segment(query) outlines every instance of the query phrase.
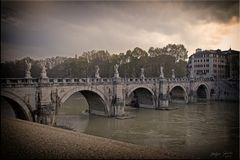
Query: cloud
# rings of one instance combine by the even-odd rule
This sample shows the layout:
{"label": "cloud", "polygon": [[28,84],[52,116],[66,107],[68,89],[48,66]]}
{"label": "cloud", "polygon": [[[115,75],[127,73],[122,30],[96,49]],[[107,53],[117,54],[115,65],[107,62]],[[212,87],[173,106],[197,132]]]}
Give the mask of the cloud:
{"label": "cloud", "polygon": [[61,55],[72,56],[89,50],[98,49],[108,50],[113,53],[120,53],[138,46],[146,50],[151,46],[156,47],[162,47],[170,43],[184,44],[191,54],[198,47],[205,49],[225,48],[227,43],[234,44],[231,48],[239,49],[239,46],[235,45],[235,40],[237,40],[237,31],[236,26],[239,26],[239,1],[229,2],[221,1],[217,2],[213,1],[209,2],[176,1],[170,2],[162,1],[164,2],[68,2],[23,2],[19,3],[15,2],[3,2],[3,8],[7,8],[1,18],[3,25],[1,29],[2,36],[1,43],[7,44],[5,48],[2,52],[6,58],[11,49],[11,55],[24,56],[24,53],[36,57]]}
{"label": "cloud", "polygon": [[193,17],[201,21],[204,21],[205,23],[212,22],[221,23],[225,23],[229,21],[229,19],[230,19],[235,16],[238,17],[239,15],[239,1],[235,1],[229,0],[230,1],[224,0],[219,0],[215,1],[196,1],[198,2],[193,1],[189,1],[185,3],[184,4],[184,8],[190,12],[188,13],[193,13],[191,17]]}
{"label": "cloud", "polygon": [[13,9],[5,7],[3,8],[1,8],[1,23],[6,24],[12,25],[14,26],[18,26],[23,24],[22,20],[19,18],[17,12],[16,13]]}
{"label": "cloud", "polygon": [[[14,60],[16,59],[20,59],[24,57],[30,57],[36,59],[49,57],[51,54],[48,53],[52,53],[47,50],[41,47],[37,47],[31,46],[27,47],[19,45],[14,44],[14,45],[2,42],[1,43],[1,62]],[[51,55],[54,56],[56,55]]]}
{"label": "cloud", "polygon": [[190,52],[191,55],[194,52],[196,48],[209,49],[220,49],[225,50],[230,48],[230,46],[235,49],[240,49],[238,44],[236,43],[240,40],[239,37],[239,32],[240,24],[238,23],[232,22],[235,21],[235,18],[234,18],[227,23],[223,23],[213,22],[205,24],[205,23],[197,25],[188,25],[185,30],[185,32],[182,32],[181,36],[184,40],[186,44],[187,48]]}

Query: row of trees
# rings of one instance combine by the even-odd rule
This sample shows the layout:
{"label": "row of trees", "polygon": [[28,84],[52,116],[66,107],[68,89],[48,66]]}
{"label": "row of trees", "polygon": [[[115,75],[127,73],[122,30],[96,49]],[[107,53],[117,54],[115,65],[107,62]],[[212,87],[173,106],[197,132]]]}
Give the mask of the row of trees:
{"label": "row of trees", "polygon": [[[52,64],[47,64],[48,71],[48,77],[94,77],[95,71],[95,66],[98,65],[100,69],[100,77],[112,77],[114,73],[113,67],[115,64],[119,64],[119,69],[120,77],[140,77],[140,69],[143,67],[145,70],[145,77],[158,77],[160,74],[160,66],[164,66],[164,71],[165,77],[171,77],[171,69],[175,69],[176,77],[182,77],[186,75],[186,68],[187,62],[185,61],[187,57],[187,51],[183,45],[170,44],[162,48],[156,48],[150,47],[148,51],[146,51],[138,47],[134,48],[133,50],[129,50],[125,53],[115,54],[111,54],[107,51],[101,50],[95,50],[84,52],[81,56],[73,58],[65,58],[63,63],[57,65],[53,67],[48,67]],[[9,62],[1,63],[1,77],[24,77],[26,67],[24,61],[26,60],[32,63],[32,67],[31,72],[33,77],[40,77],[40,70],[39,61],[36,61],[30,58],[25,58],[14,62]]]}

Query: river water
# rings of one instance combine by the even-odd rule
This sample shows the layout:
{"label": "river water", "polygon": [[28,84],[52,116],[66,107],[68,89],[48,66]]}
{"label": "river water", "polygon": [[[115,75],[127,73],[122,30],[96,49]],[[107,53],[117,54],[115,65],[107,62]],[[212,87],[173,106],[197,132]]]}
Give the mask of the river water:
{"label": "river water", "polygon": [[229,158],[238,157],[239,127],[239,108],[238,103],[224,102],[211,102],[203,104],[190,104],[182,105],[170,104],[174,107],[178,107],[178,109],[166,111],[150,109],[137,109],[129,107],[125,107],[125,111],[134,116],[134,118],[121,120],[120,119],[89,115],[83,111],[88,108],[85,98],[78,94],[73,94],[64,104],[57,117],[57,125],[65,126],[74,130],[88,134],[99,136],[146,146],[153,146],[179,154],[183,154],[197,158]]}
{"label": "river water", "polygon": [[[170,104],[170,107],[178,107],[178,109],[166,111],[160,110],[125,107],[125,111],[130,115],[136,116],[134,118],[121,120],[113,117],[112,118],[90,115],[84,112],[88,107],[86,100],[80,93],[76,93],[67,100],[60,109],[56,118],[57,125],[67,128],[70,128],[78,132],[99,136],[146,146],[152,146],[178,154],[183,154],[195,158],[238,158],[239,148],[239,107],[238,103],[226,102],[210,102],[206,104],[195,104],[177,105]],[[10,110],[5,100],[1,99],[1,117],[3,116],[14,117],[14,112]]]}

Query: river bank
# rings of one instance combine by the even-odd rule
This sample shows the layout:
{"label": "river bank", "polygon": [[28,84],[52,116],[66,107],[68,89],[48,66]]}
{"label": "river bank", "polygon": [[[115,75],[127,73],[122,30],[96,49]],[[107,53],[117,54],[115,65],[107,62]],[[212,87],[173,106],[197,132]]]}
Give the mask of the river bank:
{"label": "river bank", "polygon": [[178,157],[171,153],[152,147],[146,147],[105,138],[98,137],[76,132],[39,124],[21,120],[17,119],[7,119],[1,118],[1,158],[8,158],[39,159],[174,159]]}

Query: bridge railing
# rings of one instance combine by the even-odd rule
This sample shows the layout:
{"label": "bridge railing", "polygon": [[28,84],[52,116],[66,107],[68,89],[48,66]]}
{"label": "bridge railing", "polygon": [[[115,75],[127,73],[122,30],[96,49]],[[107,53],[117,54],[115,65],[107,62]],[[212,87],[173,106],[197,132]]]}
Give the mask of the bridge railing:
{"label": "bridge railing", "polygon": [[0,79],[1,85],[1,87],[11,87],[20,86],[33,85],[37,85],[39,83],[39,79],[37,78],[28,78],[30,79],[22,78],[2,78]]}
{"label": "bridge railing", "polygon": [[[49,78],[45,79],[35,78],[27,78],[29,79],[23,78],[2,78],[0,79],[1,83],[1,86],[5,86],[24,85],[35,85],[44,83],[47,84],[51,85],[58,84],[65,84],[69,85],[82,84],[110,84],[114,82],[125,83],[129,84],[132,83],[142,84],[147,83],[156,83],[162,80],[158,77],[147,77],[145,78]],[[193,81],[211,81],[214,79],[210,78],[198,78],[190,79],[186,77],[182,77],[184,78],[168,78],[164,80],[168,80],[166,81],[173,83],[186,82],[190,80]]]}
{"label": "bridge railing", "polygon": [[33,78],[27,78],[29,79],[23,78],[1,78],[1,83],[4,84],[20,84],[27,83],[25,84],[42,83],[40,82],[49,83],[85,83],[92,82],[90,83],[105,82],[112,82],[116,81],[121,82],[155,82],[159,80],[158,78],[116,78],[118,79],[114,78],[49,78],[45,79]]}
{"label": "bridge railing", "polygon": [[110,78],[49,78],[49,83],[99,83],[108,82],[112,82],[112,79]]}
{"label": "bridge railing", "polygon": [[159,81],[159,78],[153,78],[149,77],[151,78],[124,78],[123,81],[127,83],[148,83],[155,82]]}
{"label": "bridge railing", "polygon": [[217,81],[215,79],[210,77],[208,78],[199,77],[197,78],[190,79],[193,81]]}
{"label": "bridge railing", "polygon": [[181,77],[183,78],[168,78],[167,81],[170,82],[185,82],[189,81],[189,78],[185,77]]}

